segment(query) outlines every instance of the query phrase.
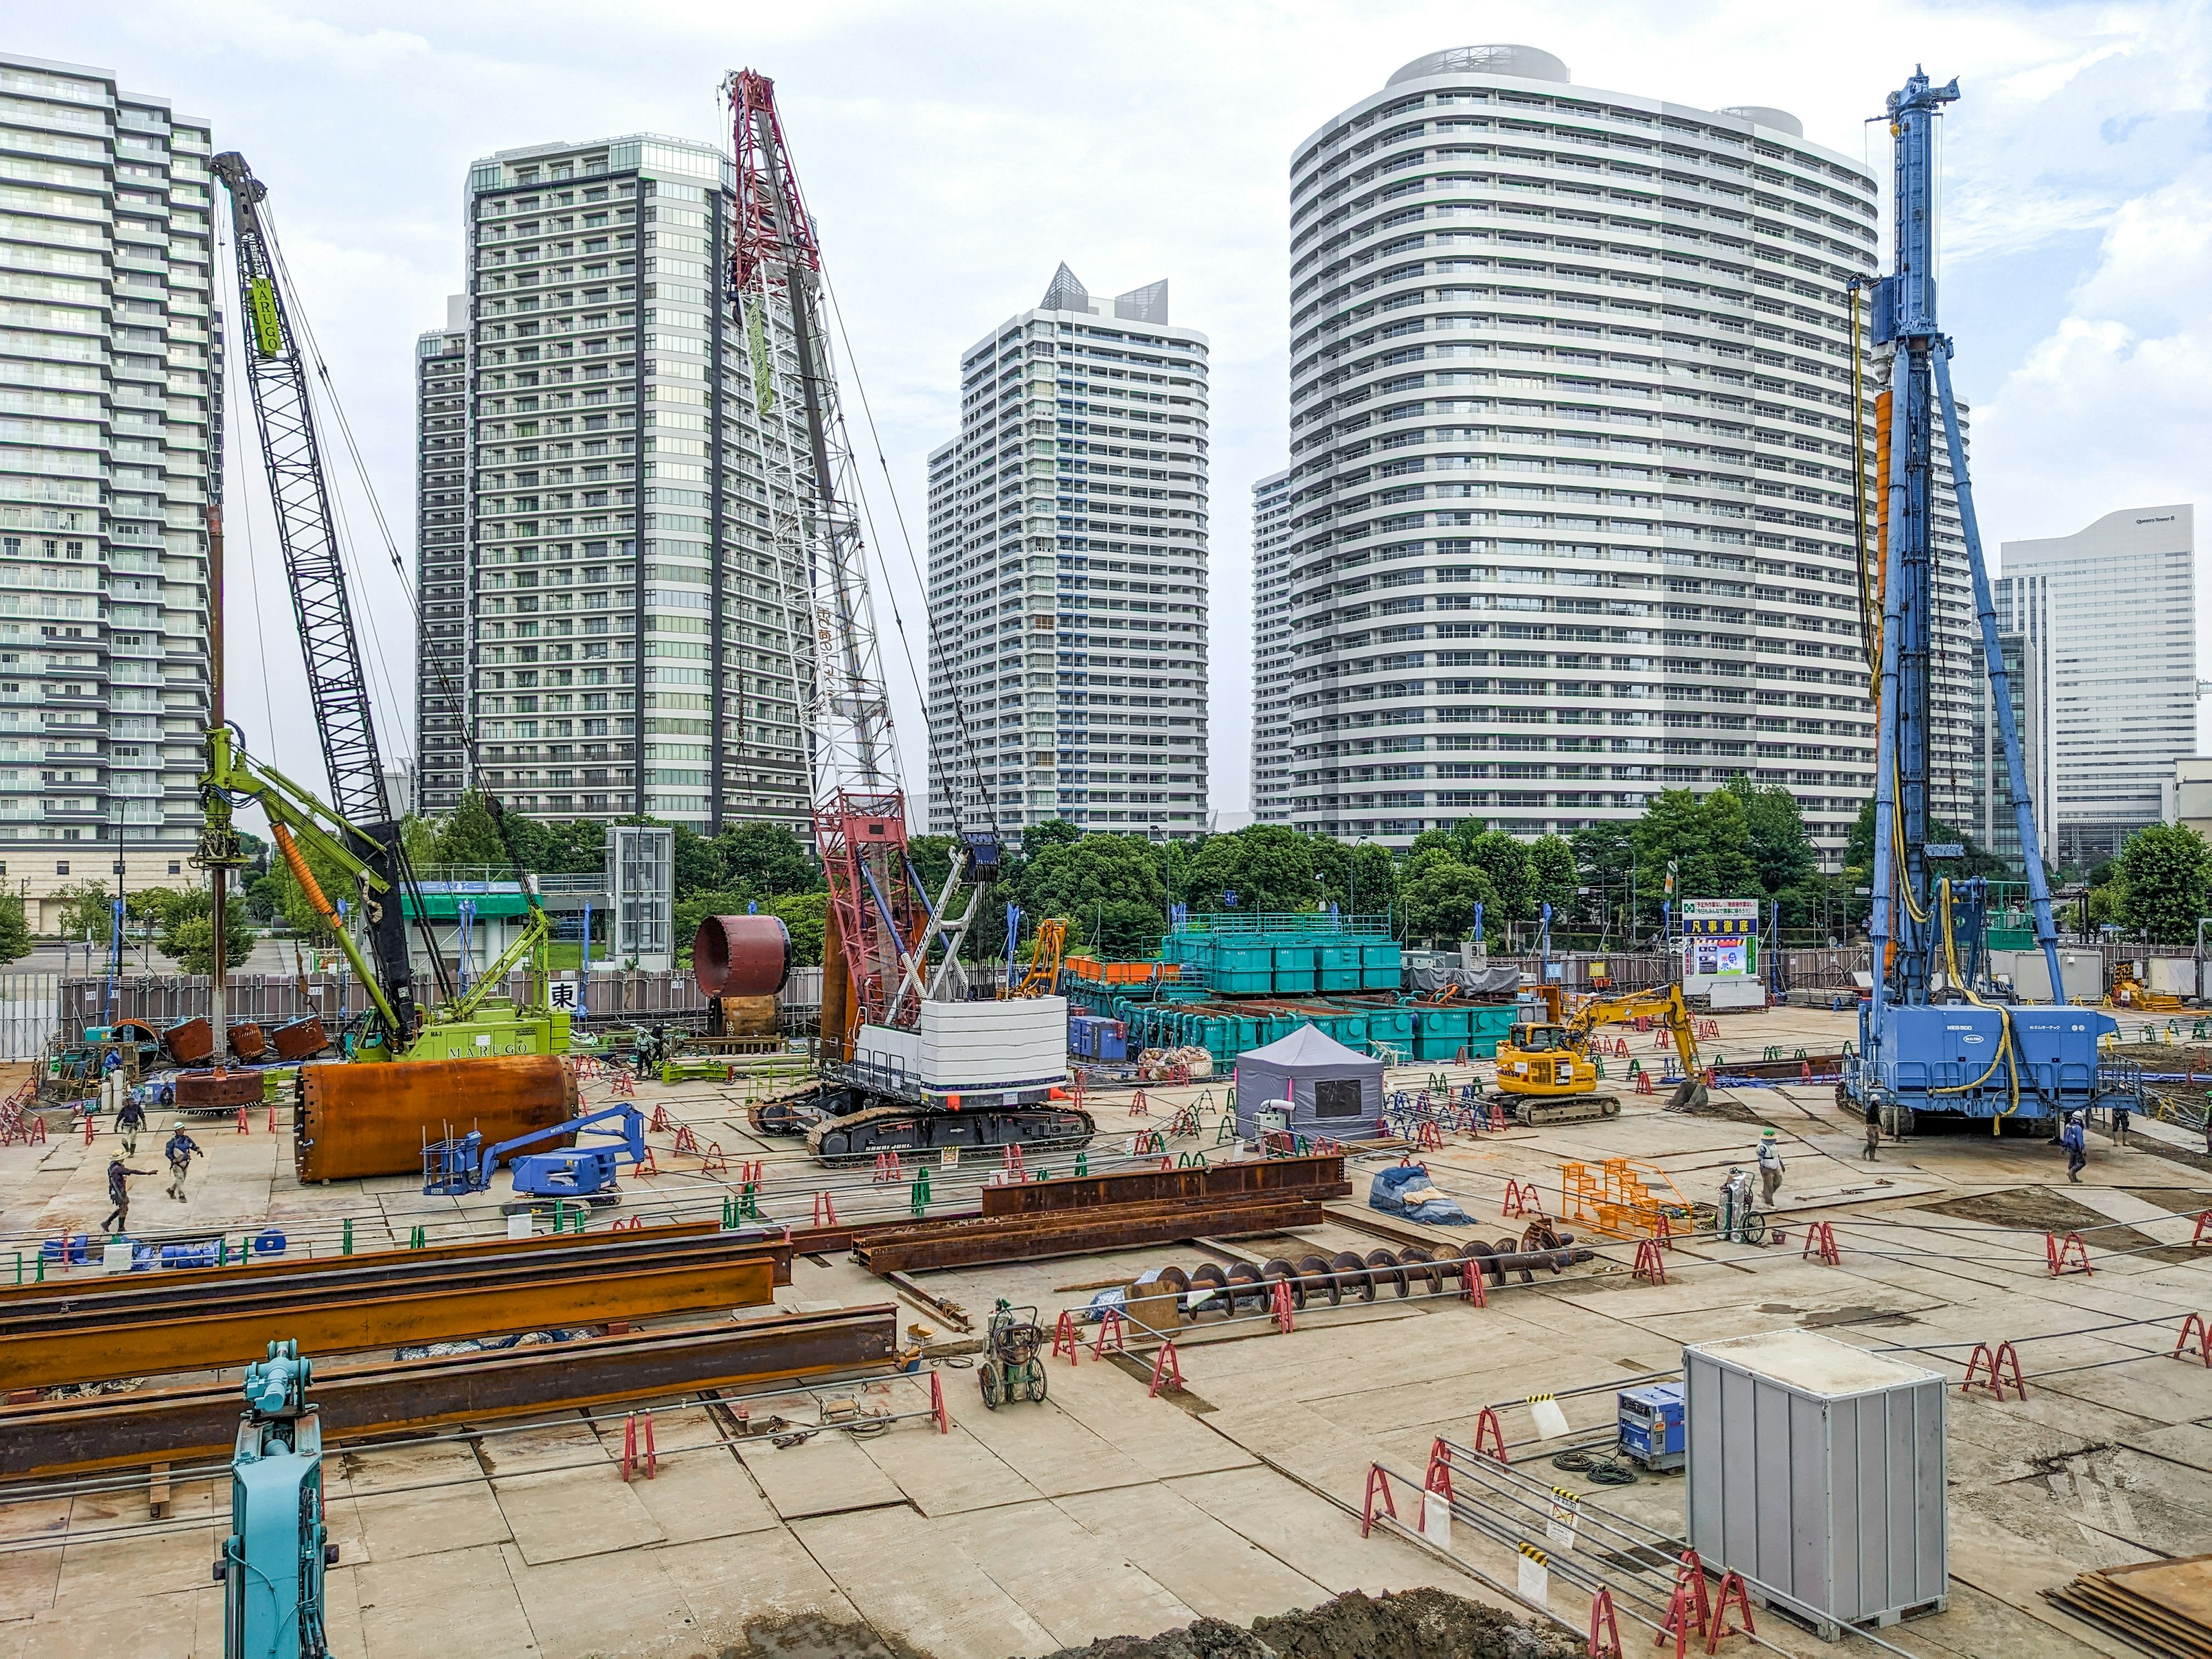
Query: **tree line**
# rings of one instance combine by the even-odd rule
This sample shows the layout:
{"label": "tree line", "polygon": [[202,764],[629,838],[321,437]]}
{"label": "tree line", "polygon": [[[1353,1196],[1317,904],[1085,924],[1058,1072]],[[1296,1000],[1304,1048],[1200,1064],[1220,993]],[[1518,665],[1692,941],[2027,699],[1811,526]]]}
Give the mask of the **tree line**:
{"label": "tree line", "polygon": [[[1018,907],[1021,945],[1041,918],[1067,921],[1071,946],[1121,958],[1150,956],[1176,910],[1194,917],[1320,910],[1382,918],[1400,939],[1448,944],[1473,935],[1478,913],[1492,942],[1551,911],[1553,941],[1615,948],[1656,939],[1668,904],[1692,897],[1755,899],[1778,907],[1784,928],[1823,928],[1840,939],[1864,923],[1873,861],[1873,803],[1864,805],[1836,871],[1824,872],[1793,796],[1741,777],[1710,793],[1668,789],[1652,797],[1639,817],[1525,841],[1473,819],[1421,833],[1401,855],[1365,839],[1350,843],[1273,824],[1167,842],[1050,821],[1025,830],[969,936],[966,955],[981,962],[1006,957],[1008,905]],[[800,964],[819,963],[828,894],[813,849],[784,825],[752,822],[708,836],[673,824],[674,938],[682,963],[702,918],[757,908],[785,921]],[[2119,857],[2092,871],[2079,924],[2113,923],[2136,939],[2186,945],[2212,902],[2212,846],[2187,827],[2154,824],[2131,836]],[[595,873],[605,866],[605,822],[499,818],[473,791],[450,816],[405,822],[409,855],[422,872],[473,868],[502,878],[517,864],[535,873]],[[337,941],[284,861],[251,835],[241,836],[249,859],[229,908],[225,953],[234,968],[266,930],[282,928],[303,943],[329,948]],[[128,927],[194,974],[212,971],[212,909],[206,888],[153,887],[125,894]],[[92,880],[64,890],[60,929],[67,938],[105,942],[112,927],[112,889]],[[949,868],[954,838],[922,835],[908,843],[915,875],[933,901]],[[0,896],[0,963],[27,954],[32,943],[21,897]],[[1954,830],[1936,823],[1930,838],[1961,842],[1966,856],[1945,866],[1953,876],[2008,876],[2004,864]],[[348,872],[309,853],[317,883],[333,898],[356,890]]]}

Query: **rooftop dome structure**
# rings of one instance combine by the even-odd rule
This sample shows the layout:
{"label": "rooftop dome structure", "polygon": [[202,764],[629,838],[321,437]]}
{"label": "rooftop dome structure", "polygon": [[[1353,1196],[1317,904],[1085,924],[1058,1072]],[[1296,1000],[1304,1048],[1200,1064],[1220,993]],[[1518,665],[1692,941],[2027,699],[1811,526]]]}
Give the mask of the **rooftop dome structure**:
{"label": "rooftop dome structure", "polygon": [[1506,43],[1450,48],[1425,55],[1403,66],[1389,78],[1388,85],[1449,73],[1478,73],[1532,80],[1569,82],[1571,78],[1565,63],[1553,55],[1530,46]]}
{"label": "rooftop dome structure", "polygon": [[1753,124],[1798,138],[1805,137],[1802,121],[1788,112],[1771,106],[1745,105],[1722,107],[1716,112],[1743,118]]}

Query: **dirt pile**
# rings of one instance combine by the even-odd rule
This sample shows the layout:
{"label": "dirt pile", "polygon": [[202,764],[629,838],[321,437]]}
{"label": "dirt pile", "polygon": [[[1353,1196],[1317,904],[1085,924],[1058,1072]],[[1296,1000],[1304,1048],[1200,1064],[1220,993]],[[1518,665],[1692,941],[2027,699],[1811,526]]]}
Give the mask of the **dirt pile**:
{"label": "dirt pile", "polygon": [[1317,1607],[1255,1620],[1249,1632],[1211,1619],[1149,1638],[1114,1638],[1054,1654],[1050,1659],[1575,1659],[1585,1645],[1559,1629],[1532,1626],[1500,1610],[1425,1587],[1374,1599],[1355,1590]]}

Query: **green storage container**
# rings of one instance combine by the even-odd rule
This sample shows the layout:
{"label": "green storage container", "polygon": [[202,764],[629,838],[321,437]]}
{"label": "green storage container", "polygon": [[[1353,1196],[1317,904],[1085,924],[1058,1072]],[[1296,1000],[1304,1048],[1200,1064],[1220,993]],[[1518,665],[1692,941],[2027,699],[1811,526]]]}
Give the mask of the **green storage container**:
{"label": "green storage container", "polygon": [[1274,988],[1278,994],[1310,994],[1317,989],[1317,951],[1311,945],[1279,945],[1273,950]]}
{"label": "green storage container", "polygon": [[1400,989],[1402,976],[1400,946],[1394,942],[1361,945],[1362,983],[1364,989],[1394,991]]}
{"label": "green storage container", "polygon": [[[1463,1037],[1435,1034],[1425,1030],[1415,1040],[1413,1055],[1418,1060],[1453,1060],[1464,1047],[1472,1059],[1478,1050]],[[1494,1055],[1495,1045],[1494,1041],[1483,1053],[1486,1055]]]}
{"label": "green storage container", "polygon": [[1413,1038],[1413,1018],[1411,1011],[1373,1012],[1366,1017],[1370,1041],[1387,1042],[1402,1048],[1411,1044]]}
{"label": "green storage container", "polygon": [[1319,976],[1321,991],[1324,993],[1357,991],[1362,988],[1362,949],[1358,944],[1322,945],[1320,952]]}

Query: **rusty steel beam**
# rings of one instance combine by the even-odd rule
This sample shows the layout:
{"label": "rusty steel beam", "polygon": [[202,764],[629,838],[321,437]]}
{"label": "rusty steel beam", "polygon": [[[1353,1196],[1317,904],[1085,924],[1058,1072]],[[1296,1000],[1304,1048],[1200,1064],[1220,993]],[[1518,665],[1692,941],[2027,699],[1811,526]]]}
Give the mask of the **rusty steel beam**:
{"label": "rusty steel beam", "polygon": [[[897,1308],[883,1303],[823,1314],[781,1316],[753,1322],[599,1337],[524,1348],[349,1366],[317,1364],[309,1397],[319,1407],[325,1441],[358,1440],[462,1423],[481,1424],[544,1412],[575,1410],[719,1389],[748,1389],[888,1364],[897,1346]],[[240,1418],[237,1385],[224,1382],[142,1393],[0,1407],[0,1480],[75,1475],[99,1469],[229,1454]]]}
{"label": "rusty steel beam", "polygon": [[1203,1168],[1141,1170],[1097,1176],[1075,1176],[987,1187],[982,1190],[981,1213],[988,1217],[1035,1215],[1133,1203],[1210,1203],[1261,1194],[1295,1199],[1344,1197],[1352,1192],[1342,1154],[1233,1161]]}
{"label": "rusty steel beam", "polygon": [[1179,1241],[1198,1236],[1224,1237],[1289,1231],[1322,1224],[1327,1217],[1318,1202],[1308,1197],[1261,1194],[1205,1203],[1127,1204],[1079,1212],[1009,1217],[980,1217],[890,1229],[855,1241],[855,1260],[874,1273],[915,1271],[997,1263]]}
{"label": "rusty steel beam", "polygon": [[[406,1250],[365,1250],[349,1256],[274,1255],[257,1257],[218,1267],[167,1268],[153,1272],[101,1275],[95,1271],[74,1279],[54,1278],[33,1284],[0,1286],[0,1320],[21,1304],[50,1302],[84,1308],[110,1297],[143,1298],[174,1304],[188,1288],[265,1281],[289,1276],[326,1276],[337,1272],[469,1261],[531,1252],[546,1253],[545,1270],[561,1272],[560,1253],[612,1243],[710,1237],[721,1230],[714,1221],[666,1223],[622,1234],[538,1234],[528,1239],[491,1238],[434,1244]],[[788,1283],[787,1271],[777,1282]]]}
{"label": "rusty steel beam", "polygon": [[326,1272],[197,1285],[191,1271],[137,1277],[111,1294],[0,1306],[0,1391],[170,1374],[258,1359],[273,1338],[293,1337],[309,1353],[340,1353],[439,1340],[769,1304],[789,1248],[784,1241],[726,1234],[660,1240],[644,1233],[605,1236],[559,1254],[533,1250],[455,1263],[408,1263],[406,1251],[323,1263]]}

